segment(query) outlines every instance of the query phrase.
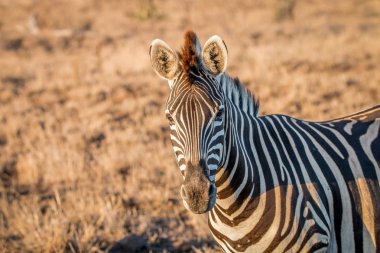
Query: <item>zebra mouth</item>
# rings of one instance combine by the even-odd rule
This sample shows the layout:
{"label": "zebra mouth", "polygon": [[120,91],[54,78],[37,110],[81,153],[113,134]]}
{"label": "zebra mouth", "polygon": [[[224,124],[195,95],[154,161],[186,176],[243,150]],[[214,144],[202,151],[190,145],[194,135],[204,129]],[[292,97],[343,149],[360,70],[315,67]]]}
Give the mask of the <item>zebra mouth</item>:
{"label": "zebra mouth", "polygon": [[211,210],[214,206],[216,202],[216,186],[212,182],[209,187],[208,191],[202,192],[195,189],[193,191],[185,190],[183,186],[181,186],[181,191],[180,191],[182,199],[183,199],[183,203],[186,209],[194,213],[199,214],[205,213]]}

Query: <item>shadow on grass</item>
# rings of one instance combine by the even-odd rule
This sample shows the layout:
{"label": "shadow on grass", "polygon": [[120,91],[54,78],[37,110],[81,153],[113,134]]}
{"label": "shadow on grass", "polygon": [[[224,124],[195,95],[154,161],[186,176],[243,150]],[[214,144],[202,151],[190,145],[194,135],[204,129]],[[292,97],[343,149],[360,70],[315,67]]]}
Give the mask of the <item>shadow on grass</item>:
{"label": "shadow on grass", "polygon": [[156,240],[154,243],[149,243],[146,237],[142,235],[140,236],[132,234],[120,240],[113,244],[109,250],[109,253],[140,252],[179,252],[203,252],[200,250],[204,247],[212,248],[216,249],[217,246],[213,240],[201,239],[203,240],[192,240],[184,241],[180,243],[174,242],[168,239],[164,238]]}

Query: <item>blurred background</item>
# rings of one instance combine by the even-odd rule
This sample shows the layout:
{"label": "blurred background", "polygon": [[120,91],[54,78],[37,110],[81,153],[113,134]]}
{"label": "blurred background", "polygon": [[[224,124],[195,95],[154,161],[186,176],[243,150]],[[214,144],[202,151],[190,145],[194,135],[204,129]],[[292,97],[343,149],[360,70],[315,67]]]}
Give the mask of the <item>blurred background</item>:
{"label": "blurred background", "polygon": [[0,252],[103,252],[112,248],[112,252],[214,252],[219,250],[208,232],[207,217],[194,215],[184,209],[179,196],[179,189],[182,179],[174,160],[164,113],[165,103],[169,90],[166,82],[158,78],[151,69],[148,52],[150,43],[155,38],[163,39],[176,50],[180,50],[185,30],[192,29],[197,33],[202,43],[216,33],[223,38],[229,50],[228,74],[238,77],[261,100],[261,115],[279,113],[314,121],[331,119],[364,109],[380,102],[380,1],[276,0],[265,1],[137,0],[133,1],[69,0],[0,0]]}

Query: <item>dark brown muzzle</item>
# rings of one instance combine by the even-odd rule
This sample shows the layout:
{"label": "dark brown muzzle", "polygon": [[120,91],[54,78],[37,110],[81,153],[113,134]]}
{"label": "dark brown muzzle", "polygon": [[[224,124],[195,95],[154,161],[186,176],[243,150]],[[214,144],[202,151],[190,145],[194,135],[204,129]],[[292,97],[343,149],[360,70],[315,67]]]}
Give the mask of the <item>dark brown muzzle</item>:
{"label": "dark brown muzzle", "polygon": [[209,179],[207,175],[207,171],[200,166],[193,166],[192,164],[188,163],[186,170],[186,174],[184,182],[181,188],[181,195],[183,199],[185,207],[191,211],[198,214],[206,212],[212,209],[215,203],[216,197],[216,188],[214,184]]}

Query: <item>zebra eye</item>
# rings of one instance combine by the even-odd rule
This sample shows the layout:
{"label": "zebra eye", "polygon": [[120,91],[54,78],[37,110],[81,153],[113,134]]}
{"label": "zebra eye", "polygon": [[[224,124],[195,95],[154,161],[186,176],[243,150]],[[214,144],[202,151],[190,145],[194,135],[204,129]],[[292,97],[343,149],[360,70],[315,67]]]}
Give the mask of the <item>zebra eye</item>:
{"label": "zebra eye", "polygon": [[224,110],[225,109],[219,109],[217,113],[216,114],[215,118],[219,119],[220,118],[223,116]]}
{"label": "zebra eye", "polygon": [[166,116],[170,123],[174,123],[174,121],[173,117],[169,114],[166,115]]}

